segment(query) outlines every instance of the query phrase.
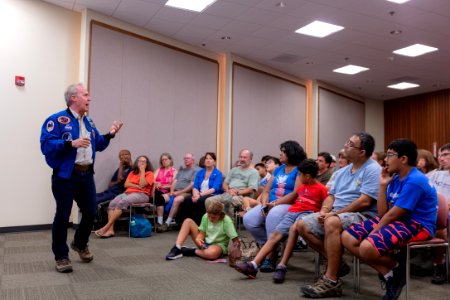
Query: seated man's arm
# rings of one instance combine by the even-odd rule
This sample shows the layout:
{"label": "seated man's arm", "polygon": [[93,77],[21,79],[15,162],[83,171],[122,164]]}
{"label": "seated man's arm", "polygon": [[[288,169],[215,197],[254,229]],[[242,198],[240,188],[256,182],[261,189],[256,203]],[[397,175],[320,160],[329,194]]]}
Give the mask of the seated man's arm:
{"label": "seated man's arm", "polygon": [[229,185],[225,180],[222,184],[222,186],[224,193],[228,193],[230,188],[229,189]]}
{"label": "seated man's arm", "polygon": [[191,181],[189,185],[184,188],[184,189],[173,192],[173,195],[176,196],[186,193],[190,193],[192,190],[192,188],[194,184],[195,183]]}
{"label": "seated man's arm", "polygon": [[243,196],[249,196],[253,194],[254,190],[252,187],[246,187],[248,188],[239,189],[236,193],[236,195]]}
{"label": "seated man's arm", "polygon": [[177,180],[175,177],[174,179],[170,185],[169,194],[171,195],[175,195],[174,193]]}
{"label": "seated man's arm", "polygon": [[259,178],[259,174],[256,170],[252,170],[255,171],[251,173],[248,180],[248,186],[245,188],[240,189],[236,191],[236,195],[243,196],[251,196],[258,188]]}
{"label": "seated man's arm", "polygon": [[341,213],[354,212],[361,212],[366,210],[374,203],[375,199],[365,194],[361,194],[360,197],[347,206],[335,212],[337,214]]}

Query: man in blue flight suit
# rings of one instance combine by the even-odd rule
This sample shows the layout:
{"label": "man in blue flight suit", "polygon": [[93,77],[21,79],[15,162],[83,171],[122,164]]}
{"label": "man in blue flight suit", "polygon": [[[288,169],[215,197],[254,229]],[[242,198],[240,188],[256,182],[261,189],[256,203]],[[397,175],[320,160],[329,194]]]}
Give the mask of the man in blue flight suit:
{"label": "man in blue flight suit", "polygon": [[52,228],[52,250],[55,256],[57,271],[63,273],[72,272],[72,266],[68,256],[69,249],[67,245],[67,229],[71,212],[73,200],[75,200],[82,213],[82,218],[70,245],[72,249],[78,253],[82,261],[87,263],[93,260],[93,256],[88,247],[88,242],[96,213],[96,192],[93,174],[93,167],[96,151],[102,151],[108,146],[109,142],[122,127],[123,123],[114,121],[108,133],[104,135],[100,135],[91,118],[85,115],[89,109],[91,98],[83,83],[69,85],[65,93],[65,100],[68,108],[47,118],[42,127],[40,140],[42,152],[45,156],[47,164],[53,169],[52,182],[52,191],[56,201],[56,211]]}

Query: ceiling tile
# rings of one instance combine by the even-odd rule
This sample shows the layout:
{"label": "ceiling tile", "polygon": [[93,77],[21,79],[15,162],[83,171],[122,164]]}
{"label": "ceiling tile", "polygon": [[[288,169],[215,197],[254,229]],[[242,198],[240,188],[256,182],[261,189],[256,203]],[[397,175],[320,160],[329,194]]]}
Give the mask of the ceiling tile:
{"label": "ceiling tile", "polygon": [[90,0],[76,0],[75,4],[78,6],[87,7],[91,9],[109,16],[111,16],[121,1],[122,0],[94,0],[96,1]]}
{"label": "ceiling tile", "polygon": [[141,0],[128,0],[126,1],[121,1],[119,5],[113,14],[113,18],[114,17],[121,19],[131,20],[133,24],[140,26],[145,26],[150,20],[153,15],[160,9],[160,5],[153,3],[148,2],[144,2]]}

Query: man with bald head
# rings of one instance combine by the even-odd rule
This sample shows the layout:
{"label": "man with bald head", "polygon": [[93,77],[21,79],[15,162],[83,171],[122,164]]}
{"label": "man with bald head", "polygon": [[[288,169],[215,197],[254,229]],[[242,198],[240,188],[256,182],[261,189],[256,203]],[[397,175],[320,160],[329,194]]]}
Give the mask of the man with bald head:
{"label": "man with bald head", "polygon": [[251,163],[253,157],[253,153],[247,149],[240,150],[239,156],[238,165],[230,170],[223,183],[223,187],[224,193],[220,195],[214,196],[207,199],[205,204],[207,207],[210,200],[217,199],[225,205],[225,212],[232,217],[234,208],[242,205],[243,198],[246,196],[252,196],[254,192],[258,189],[259,175],[258,171],[252,167]]}
{"label": "man with bald head", "polygon": [[171,185],[170,192],[162,196],[167,198],[170,204],[166,205],[166,209],[169,213],[168,217],[165,223],[157,226],[157,232],[161,233],[167,231],[171,229],[171,223],[177,214],[179,209],[180,204],[183,203],[186,197],[191,195],[192,189],[194,182],[196,174],[199,169],[195,164],[195,159],[193,153],[186,153],[183,158],[184,166],[180,166],[175,179]]}

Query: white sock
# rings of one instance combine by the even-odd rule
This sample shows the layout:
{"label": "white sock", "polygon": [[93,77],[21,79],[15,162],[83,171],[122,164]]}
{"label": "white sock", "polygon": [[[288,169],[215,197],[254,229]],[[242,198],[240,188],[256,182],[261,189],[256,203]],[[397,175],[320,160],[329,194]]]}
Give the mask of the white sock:
{"label": "white sock", "polygon": [[387,281],[390,277],[393,277],[393,270],[390,270],[389,272],[384,275],[384,277]]}
{"label": "white sock", "polygon": [[327,280],[332,282],[333,283],[337,283],[337,280],[333,280],[329,278],[325,275],[322,276],[327,279]]}
{"label": "white sock", "polygon": [[166,223],[170,225],[170,224],[172,220],[172,219],[173,218],[169,217],[166,219]]}
{"label": "white sock", "polygon": [[258,269],[258,266],[255,261],[251,261],[250,263],[252,264],[255,269]]}
{"label": "white sock", "polygon": [[157,221],[157,223],[161,225],[163,222],[163,216],[158,216]]}
{"label": "white sock", "polygon": [[181,249],[181,245],[179,244],[174,245],[177,247],[175,248]]}

